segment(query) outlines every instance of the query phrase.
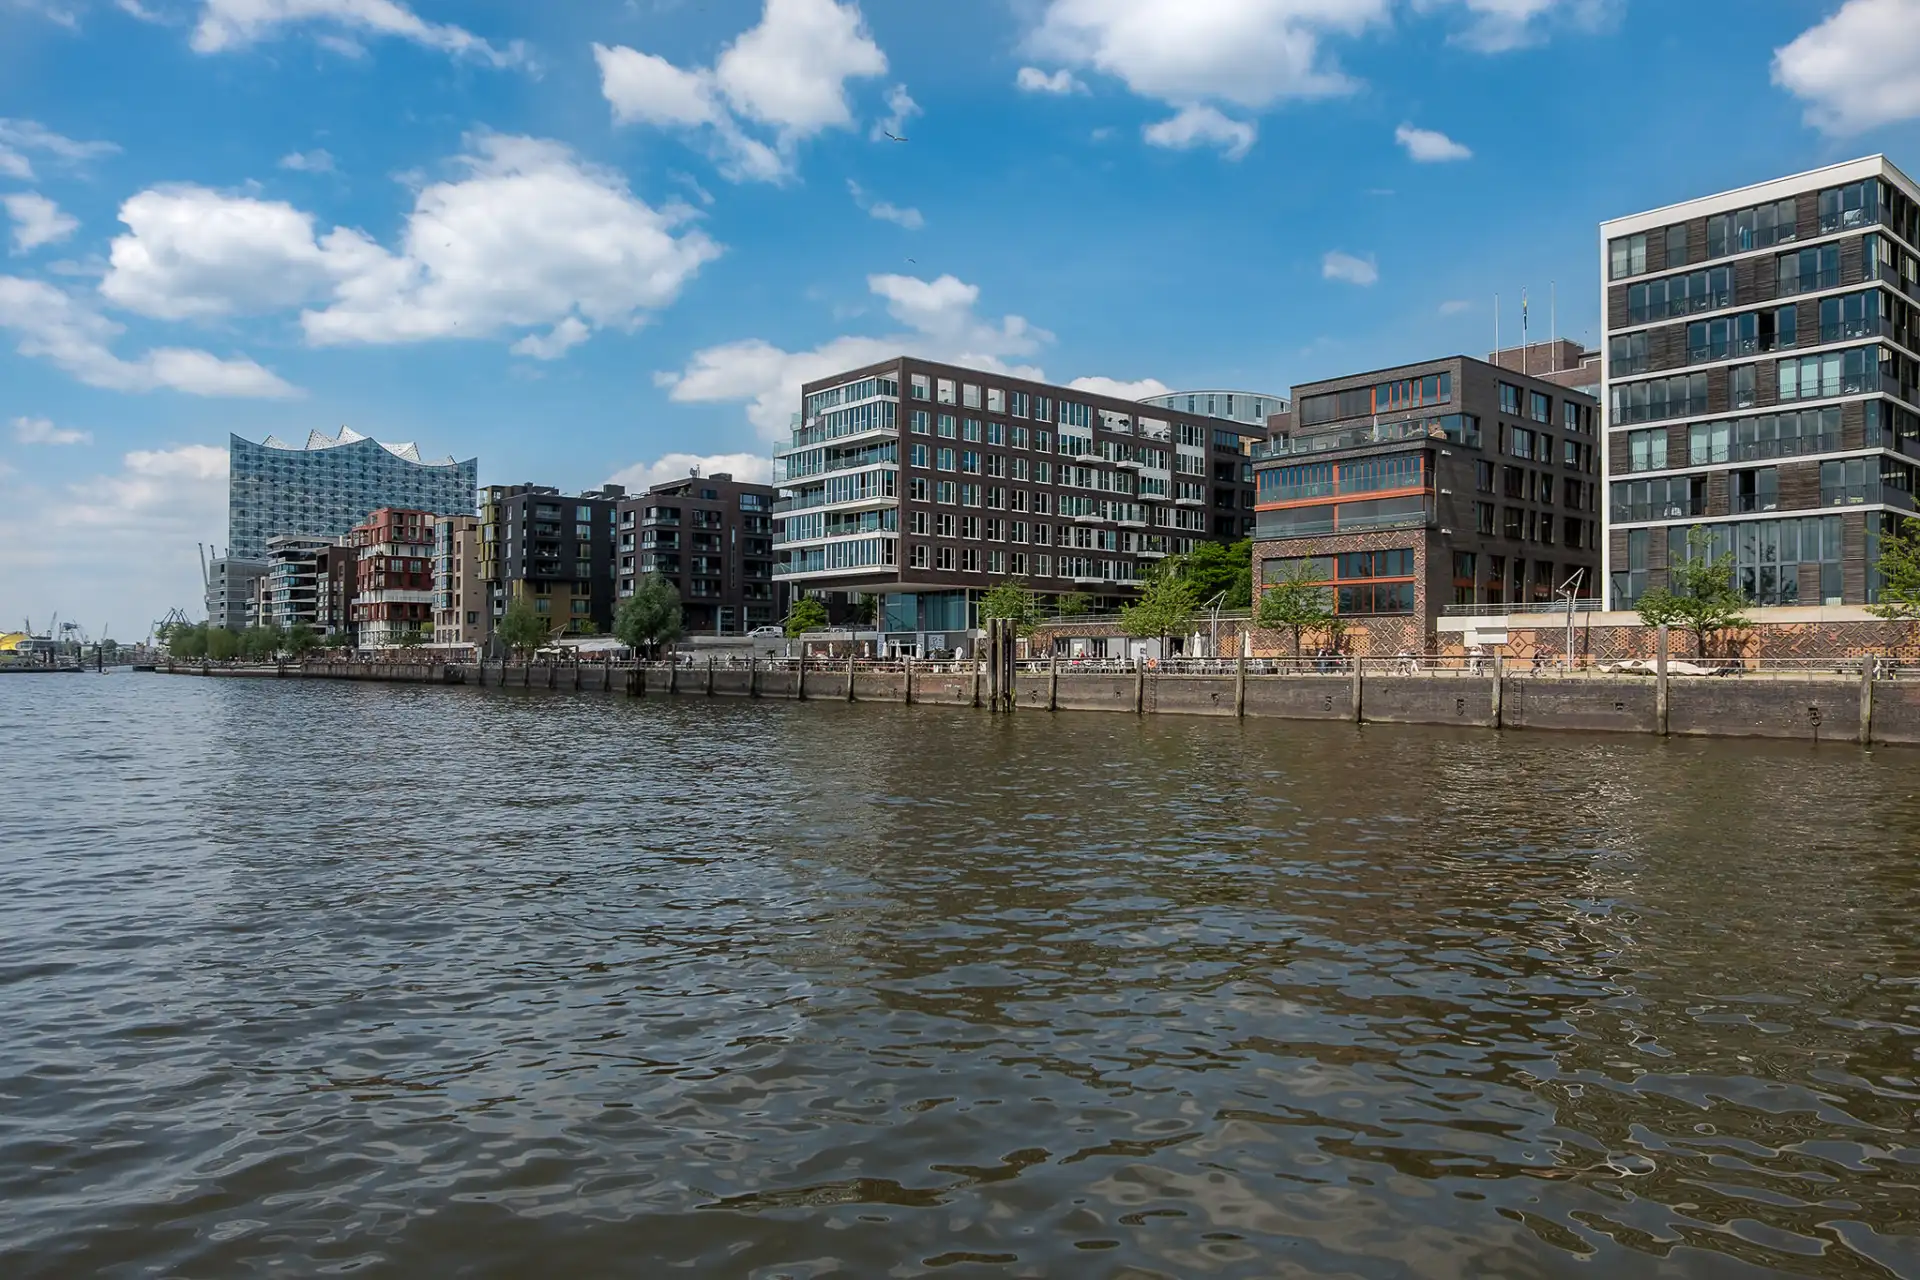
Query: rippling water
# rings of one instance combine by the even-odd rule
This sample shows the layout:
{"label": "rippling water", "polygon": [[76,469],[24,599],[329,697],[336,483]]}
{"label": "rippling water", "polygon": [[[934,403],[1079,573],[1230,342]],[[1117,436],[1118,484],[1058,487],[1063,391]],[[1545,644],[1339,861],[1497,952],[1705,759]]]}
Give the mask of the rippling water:
{"label": "rippling water", "polygon": [[1919,1276],[1920,790],[1913,753],[1190,719],[659,699],[123,676],[0,681],[0,1272],[10,1276],[406,1275],[1660,1277]]}

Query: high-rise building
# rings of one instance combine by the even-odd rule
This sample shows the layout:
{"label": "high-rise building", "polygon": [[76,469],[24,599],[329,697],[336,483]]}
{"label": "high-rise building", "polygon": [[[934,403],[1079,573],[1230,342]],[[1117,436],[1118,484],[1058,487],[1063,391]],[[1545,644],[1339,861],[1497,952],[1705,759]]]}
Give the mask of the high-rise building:
{"label": "high-rise building", "polygon": [[1336,613],[1351,629],[1382,633],[1395,646],[1425,647],[1447,609],[1553,602],[1564,587],[1580,597],[1596,596],[1599,553],[1597,402],[1580,392],[1462,355],[1297,386],[1293,411],[1273,418],[1274,438],[1255,450],[1259,518],[1254,551],[1257,591],[1299,576],[1324,587]]}
{"label": "high-rise building", "polygon": [[481,643],[486,637],[485,601],[480,574],[480,521],[474,516],[448,516],[435,521],[434,566],[434,641],[436,645],[468,645]]}
{"label": "high-rise building", "polygon": [[[1757,605],[1862,604],[1874,600],[1881,537],[1913,512],[1920,436],[1920,187],[1880,155],[1606,222],[1601,229],[1601,268],[1605,298],[1608,515],[1606,574],[1611,605],[1628,609],[1696,552],[1733,558],[1737,585]],[[1691,528],[1707,531],[1706,548],[1690,545]]]}
{"label": "high-rise building", "polygon": [[550,487],[525,484],[490,486],[484,490],[480,519],[483,619],[488,638],[514,601],[525,599],[555,634],[593,635],[610,633],[613,624],[615,524],[617,507],[626,494],[622,486],[610,485],[572,497]]}
{"label": "high-rise building", "polygon": [[381,508],[349,533],[349,543],[358,551],[356,592],[351,608],[360,648],[392,647],[409,635],[425,638],[432,620],[434,527],[436,516],[426,511]]}
{"label": "high-rise building", "polygon": [[618,504],[617,597],[625,599],[650,575],[672,582],[681,595],[684,628],[691,634],[736,634],[779,622],[784,613],[776,588],[773,510],[777,495],[774,487],[735,480],[729,473],[664,482]]}
{"label": "high-rise building", "polygon": [[1269,418],[1288,411],[1292,405],[1286,397],[1268,393],[1237,391],[1180,391],[1146,397],[1139,402],[1144,405],[1239,422],[1263,431]]}
{"label": "high-rise building", "polygon": [[978,598],[1001,581],[1018,581],[1047,601],[1077,593],[1112,608],[1133,597],[1136,582],[1157,562],[1207,540],[1234,541],[1252,532],[1253,494],[1247,448],[1265,431],[1216,417],[988,372],[901,358],[807,383],[789,445],[776,454],[779,576],[796,591],[865,593],[881,597],[878,621],[891,651],[955,648],[978,626]]}
{"label": "high-rise building", "polygon": [[287,630],[297,625],[313,626],[317,623],[318,605],[317,563],[320,551],[339,543],[340,539],[307,535],[277,535],[268,539],[268,571],[263,580],[261,622]]}
{"label": "high-rise building", "polygon": [[244,630],[255,621],[258,586],[271,567],[266,560],[228,556],[214,559],[208,563],[205,587],[205,606],[211,626],[238,632]]}
{"label": "high-rise building", "polygon": [[323,548],[315,557],[316,630],[324,637],[355,636],[356,628],[353,616],[353,605],[357,590],[359,548],[342,545]]}
{"label": "high-rise building", "polygon": [[478,460],[423,462],[414,444],[383,444],[343,427],[334,438],[312,431],[304,445],[290,445],[272,436],[257,445],[236,435],[230,436],[229,556],[264,561],[268,539],[278,535],[344,536],[381,507],[421,510],[437,514],[473,514]]}

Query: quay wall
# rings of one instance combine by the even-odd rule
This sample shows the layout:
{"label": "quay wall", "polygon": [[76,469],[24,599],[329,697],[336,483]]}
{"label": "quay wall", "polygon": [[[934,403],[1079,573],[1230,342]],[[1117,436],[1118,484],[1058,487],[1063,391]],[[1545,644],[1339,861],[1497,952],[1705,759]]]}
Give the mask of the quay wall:
{"label": "quay wall", "polygon": [[[1663,726],[1661,690],[1651,676],[1470,675],[1459,672],[1404,674],[1214,674],[1025,670],[1013,677],[1012,700],[1019,715],[1059,710],[1483,727],[1522,730],[1657,734],[1920,745],[1920,680],[1833,676],[1791,679],[1760,676],[1670,678]],[[898,664],[822,666],[631,668],[590,664],[314,662],[263,666],[161,665],[159,674],[231,678],[310,679],[589,691],[633,698],[695,696],[986,707],[992,698],[986,674],[949,664],[907,670]]]}

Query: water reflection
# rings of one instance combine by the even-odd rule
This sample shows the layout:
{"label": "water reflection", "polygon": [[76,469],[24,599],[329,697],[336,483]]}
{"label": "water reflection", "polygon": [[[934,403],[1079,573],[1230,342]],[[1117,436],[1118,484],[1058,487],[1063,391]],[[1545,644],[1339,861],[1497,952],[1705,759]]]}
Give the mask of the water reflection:
{"label": "water reflection", "polygon": [[0,1044],[0,1257],[16,1275],[364,1269],[383,1273],[834,1275],[1885,1276],[1920,1274],[1915,1218],[1916,798],[1901,753],[1320,725],[752,703],[126,678],[9,688],[0,725],[43,746],[2,764],[9,847],[0,860],[0,981],[16,1031]]}

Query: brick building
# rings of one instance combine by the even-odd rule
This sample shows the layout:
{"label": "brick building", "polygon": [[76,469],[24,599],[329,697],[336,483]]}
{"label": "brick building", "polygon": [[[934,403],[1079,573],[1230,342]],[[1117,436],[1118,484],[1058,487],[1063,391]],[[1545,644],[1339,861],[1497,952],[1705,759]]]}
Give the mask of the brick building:
{"label": "brick building", "polygon": [[594,635],[610,633],[613,624],[615,527],[617,508],[627,491],[615,484],[569,497],[555,488],[525,484],[487,487],[482,493],[479,572],[487,638],[513,602],[526,599],[554,634]]}
{"label": "brick building", "polygon": [[349,544],[357,551],[355,596],[350,607],[359,647],[370,649],[396,646],[408,635],[425,639],[432,625],[434,515],[427,511],[380,508],[348,535]]}
{"label": "brick building", "polygon": [[779,623],[786,612],[782,590],[775,577],[774,522],[775,489],[720,473],[654,484],[645,494],[625,499],[618,504],[617,597],[624,600],[649,576],[659,576],[677,587],[682,601],[684,627],[689,634],[729,635]]}
{"label": "brick building", "polygon": [[448,516],[437,521],[434,530],[434,641],[436,645],[477,645],[486,638],[485,602],[480,575],[480,520],[473,516]]}

